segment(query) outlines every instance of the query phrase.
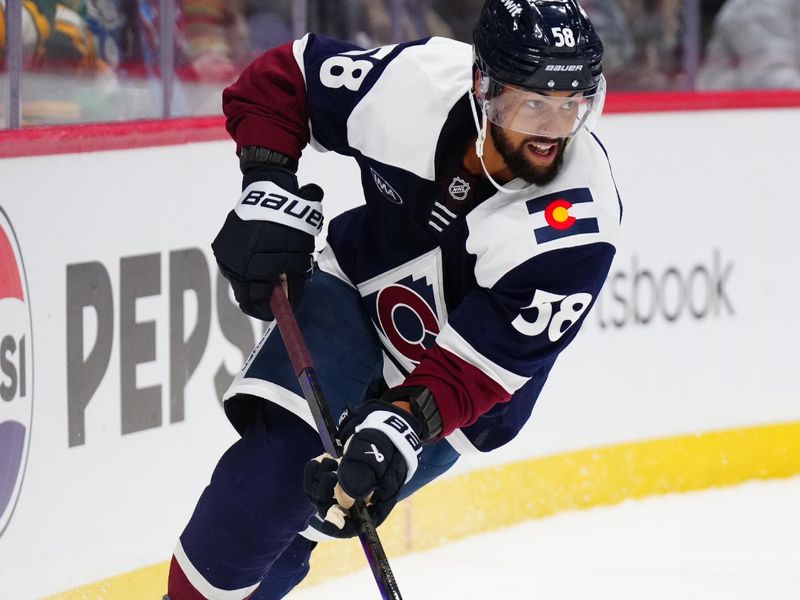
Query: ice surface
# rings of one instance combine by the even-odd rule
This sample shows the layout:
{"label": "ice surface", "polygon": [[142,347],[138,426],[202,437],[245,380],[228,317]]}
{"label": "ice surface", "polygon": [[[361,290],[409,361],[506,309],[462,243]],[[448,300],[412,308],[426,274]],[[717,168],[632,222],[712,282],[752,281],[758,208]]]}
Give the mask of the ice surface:
{"label": "ice surface", "polygon": [[[567,513],[472,538],[428,552],[391,559],[404,600],[645,600],[751,600],[757,597],[772,600],[800,600],[800,476],[700,492],[663,496],[584,511]],[[289,600],[329,600],[342,597],[351,600],[381,600],[370,573],[366,570],[289,594]]]}

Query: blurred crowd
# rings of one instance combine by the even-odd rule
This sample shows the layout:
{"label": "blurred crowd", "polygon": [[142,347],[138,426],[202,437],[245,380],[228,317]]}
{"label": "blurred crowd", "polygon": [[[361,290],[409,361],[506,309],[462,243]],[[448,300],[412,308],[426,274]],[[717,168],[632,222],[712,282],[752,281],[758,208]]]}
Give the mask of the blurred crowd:
{"label": "blurred crowd", "polygon": [[[169,0],[96,0],[23,0],[21,32],[23,49],[23,119],[26,124],[157,118],[164,108],[160,51],[165,20],[159,10],[169,5],[172,58],[170,112],[172,116],[219,113],[220,90],[235,79],[242,67],[267,49],[294,39],[296,32],[308,30],[347,39],[365,47],[428,36],[444,36],[470,42],[472,28],[483,0]],[[580,0],[606,45],[605,73],[611,90],[800,88],[800,0]],[[0,0],[0,36],[6,40],[5,0]],[[0,47],[0,70],[5,74],[5,42]],[[686,61],[694,52],[697,62]]]}

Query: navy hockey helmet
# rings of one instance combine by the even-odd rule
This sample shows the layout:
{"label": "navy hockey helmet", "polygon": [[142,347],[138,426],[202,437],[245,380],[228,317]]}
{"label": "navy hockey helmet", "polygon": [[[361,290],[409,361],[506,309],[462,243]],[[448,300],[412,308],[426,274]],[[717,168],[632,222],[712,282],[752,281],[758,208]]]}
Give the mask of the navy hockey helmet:
{"label": "navy hockey helmet", "polygon": [[475,57],[478,69],[499,82],[529,89],[546,90],[590,90],[598,85],[602,72],[603,45],[588,17],[576,0],[487,0],[473,34]]}
{"label": "navy hockey helmet", "polygon": [[572,99],[553,109],[560,115],[569,115],[576,107],[576,97],[580,106],[574,113],[575,119],[562,135],[573,135],[583,125],[592,124],[602,110],[606,87],[602,75],[603,45],[588,17],[576,0],[486,0],[473,35],[475,64],[479,77],[476,87],[476,95],[489,120],[500,126],[533,134],[547,134],[533,121],[533,114],[520,112],[518,107],[524,100],[525,92],[538,92],[554,96],[549,92],[575,92]]}

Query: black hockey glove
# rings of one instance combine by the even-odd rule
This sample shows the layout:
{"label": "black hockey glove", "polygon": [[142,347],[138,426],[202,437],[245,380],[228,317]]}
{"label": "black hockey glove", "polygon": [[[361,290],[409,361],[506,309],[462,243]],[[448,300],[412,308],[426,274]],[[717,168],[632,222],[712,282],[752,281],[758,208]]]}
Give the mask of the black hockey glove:
{"label": "black hockey glove", "polygon": [[385,520],[396,503],[398,494],[403,485],[412,478],[418,464],[418,455],[422,447],[422,426],[414,415],[383,400],[373,400],[345,413],[339,428],[340,438],[346,440],[343,457],[338,462],[326,454],[308,462],[304,471],[304,490],[310,501],[318,508],[320,521],[316,523],[319,530],[333,537],[346,538],[358,535],[358,527],[349,516],[348,511],[356,499],[365,499],[374,524],[378,526]]}
{"label": "black hockey glove", "polygon": [[318,185],[310,184],[299,188],[295,174],[289,169],[275,165],[261,166],[244,172],[242,195],[212,244],[212,248],[221,272],[229,281],[241,310],[247,315],[264,320],[272,320],[274,316],[269,306],[269,295],[283,273],[287,276],[288,298],[291,305],[295,307],[301,297],[306,278],[311,270],[315,236],[320,232],[323,220],[321,202],[324,193]]}

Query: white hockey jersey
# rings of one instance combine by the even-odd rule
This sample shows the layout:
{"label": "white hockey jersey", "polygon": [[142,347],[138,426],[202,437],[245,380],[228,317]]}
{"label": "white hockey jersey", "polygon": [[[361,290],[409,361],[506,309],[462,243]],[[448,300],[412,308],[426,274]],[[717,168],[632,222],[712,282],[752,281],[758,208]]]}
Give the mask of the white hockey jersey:
{"label": "white hockey jersey", "polygon": [[248,68],[237,83],[226,90],[223,103],[230,132],[240,147],[257,144],[298,158],[306,143],[353,157],[359,165],[366,204],[336,217],[329,225],[328,249],[322,253],[319,266],[344,278],[359,290],[385,351],[384,375],[389,385],[426,385],[433,393],[443,419],[445,436],[459,450],[491,450],[511,440],[524,425],[557,356],[574,338],[604,283],[615,251],[622,209],[606,153],[597,137],[584,129],[569,141],[560,173],[548,186],[529,185],[518,179],[507,184],[515,193],[500,193],[483,177],[470,174],[462,166],[464,152],[477,134],[468,102],[473,68],[471,47],[452,40],[433,38],[368,50],[337,40],[312,35],[267,53]]}

